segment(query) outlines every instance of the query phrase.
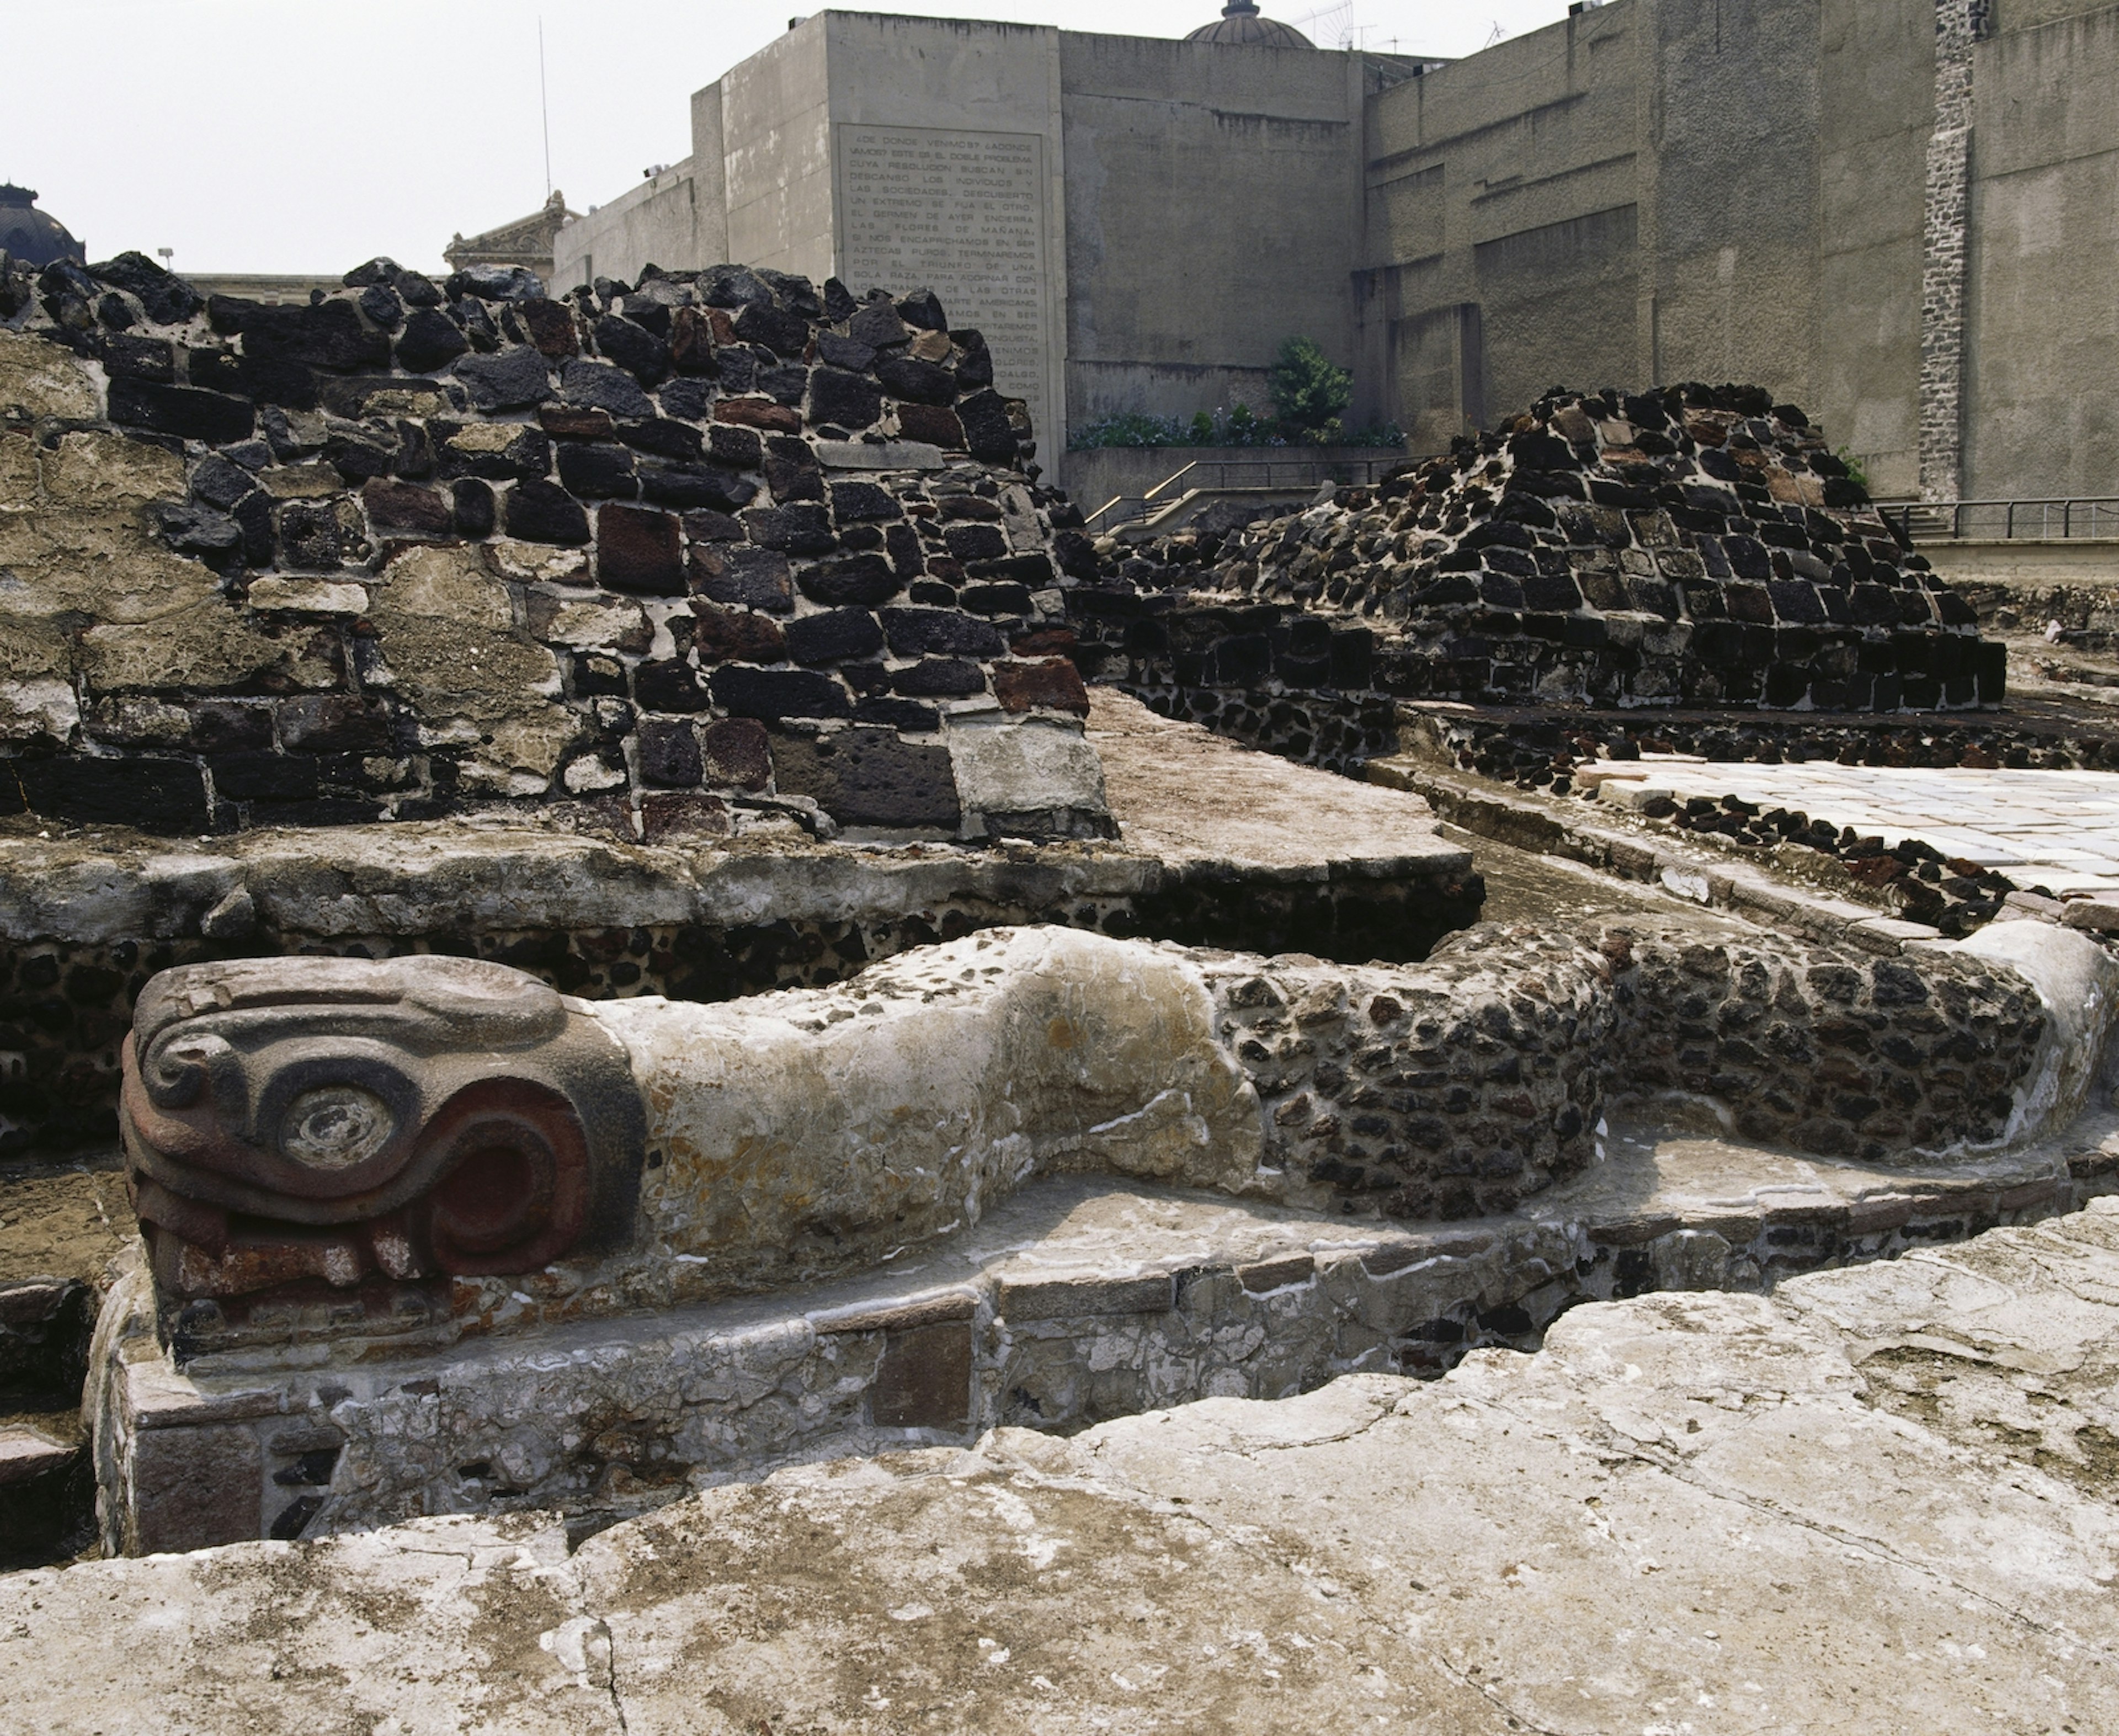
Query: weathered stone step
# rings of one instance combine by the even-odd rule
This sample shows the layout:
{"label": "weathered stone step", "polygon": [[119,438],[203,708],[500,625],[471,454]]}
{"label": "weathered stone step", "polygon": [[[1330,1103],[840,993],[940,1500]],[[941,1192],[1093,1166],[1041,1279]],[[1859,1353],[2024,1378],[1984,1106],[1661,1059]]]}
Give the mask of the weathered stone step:
{"label": "weathered stone step", "polygon": [[547,1508],[577,1516],[638,1511],[707,1483],[755,1476],[775,1463],[965,1441],[1003,1424],[1055,1432],[1214,1395],[1283,1399],[1349,1372],[1437,1373],[1480,1344],[1532,1348],[1554,1319],[1579,1303],[1658,1290],[1765,1290],[1796,1273],[1876,1260],[2064,1212],[2119,1185],[2119,1120],[2107,1113],[2053,1143],[1964,1168],[1887,1171],[1787,1155],[1637,1121],[1615,1121],[1601,1163],[1509,1216],[1421,1227],[1379,1223],[1101,1178],[1060,1177],[1033,1185],[990,1213],[975,1230],[862,1277],[801,1293],[557,1326],[415,1356],[332,1356],[322,1344],[278,1358],[204,1357],[180,1372],[155,1339],[142,1274],[123,1283],[104,1319],[112,1339],[98,1429],[120,1480],[109,1492],[113,1548],[132,1553],[359,1529],[422,1513]]}
{"label": "weathered stone step", "polygon": [[946,1732],[1083,1727],[1347,1732],[1379,1720],[1426,1736],[1667,1728],[1894,1731],[2119,1728],[2118,1528],[2111,1506],[2119,1212],[2108,1200],[2072,1216],[1876,1265],[1794,1279],[1770,1297],[1672,1294],[1583,1307],[1559,1323],[1537,1357],[1483,1353],[1436,1383],[1360,1374],[1279,1404],[1225,1397],[1106,1423],[1072,1440],[1006,1428],[977,1444],[804,1467],[713,1490],[582,1540],[554,1512],[442,1516],[313,1543],[251,1545],[0,1578],[0,1660],[9,1716],[26,1729],[229,1733],[314,1725],[319,1682],[376,1728],[583,1732],[886,1728],[917,1717]]}

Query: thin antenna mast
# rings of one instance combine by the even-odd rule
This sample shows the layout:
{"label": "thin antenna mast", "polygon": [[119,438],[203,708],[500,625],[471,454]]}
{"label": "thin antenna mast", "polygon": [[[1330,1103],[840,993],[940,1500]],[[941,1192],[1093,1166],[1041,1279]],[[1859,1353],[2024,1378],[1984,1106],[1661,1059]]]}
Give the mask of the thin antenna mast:
{"label": "thin antenna mast", "polygon": [[538,21],[538,35],[540,65],[540,109],[543,128],[545,169],[548,202],[553,191],[549,142],[549,103],[546,76],[543,24],[540,14]]}

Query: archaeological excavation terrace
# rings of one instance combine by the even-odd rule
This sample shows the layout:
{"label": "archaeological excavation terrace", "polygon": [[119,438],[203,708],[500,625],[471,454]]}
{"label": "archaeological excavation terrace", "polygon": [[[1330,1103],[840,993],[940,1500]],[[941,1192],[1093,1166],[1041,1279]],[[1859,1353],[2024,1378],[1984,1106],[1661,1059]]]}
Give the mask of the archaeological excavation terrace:
{"label": "archaeological excavation terrace", "polygon": [[[1352,1728],[1353,1683],[1412,1729],[1519,1728],[1479,1683],[1538,1650],[1504,1582],[1573,1613],[1551,1616],[1584,1651],[1537,1728],[1621,1728],[1592,1681],[1585,1609],[1666,1620],[1637,1539],[1618,1566],[1528,1533],[1569,1481],[1652,1470],[1762,1530],[1824,1498],[1814,1483],[1774,1494],[1752,1437],[1774,1408],[1872,1510],[1845,1537],[1940,1513],[1900,1553],[1791,1564],[1787,1599],[1853,1599],[1856,1664],[1873,1671],[1896,1599],[1942,1622],[1939,1574],[1978,1583],[1965,1643],[2036,1681],[2039,1715],[2095,1728],[2118,1710],[2111,1215],[2119,1191],[2119,719],[2024,661],[2018,606],[1948,581],[1797,407],[1742,384],[1554,391],[1446,454],[1298,500],[1204,497],[1185,517],[1094,530],[1055,487],[1022,401],[931,290],[848,288],[732,264],[563,295],[518,267],[430,278],[386,258],[303,306],[203,295],[139,254],[30,271],[0,258],[0,1576],[3,1678],[57,1709],[57,1614],[100,1596],[179,1605],[200,1633],[292,1596],[293,1573],[379,1612],[329,1666],[367,1712],[411,1728],[893,1728],[877,1702],[953,1707],[948,1728],[1033,1728],[1031,1707],[1103,1718],[1111,1694],[1171,1677],[1166,1711],[1197,1728],[1263,1729],[1260,1695],[1301,1689],[1292,1728]],[[816,1656],[858,1635],[865,1673],[777,1664],[778,1699],[740,1678],[732,1620],[694,1612],[693,1652],[638,1628],[689,1583],[804,1611]],[[1393,1702],[1426,1622],[1391,1602],[1500,1551],[1469,1600],[1509,1638],[1505,1667],[1459,1637]],[[1801,1696],[1761,1657],[1778,1644],[1755,1575],[1717,1583],[1746,1672],[1715,1692]],[[1161,1664],[1082,1636],[1108,1609],[1181,1627]],[[1705,1582],[1709,1521],[1654,1543],[1689,1587]],[[419,1632],[394,1701],[359,1645]],[[276,1729],[277,1664],[218,1703]],[[806,1567],[804,1551],[868,1528],[873,1553],[851,1567]],[[1311,1511],[1342,1490],[1348,1525],[1373,1530],[1369,1565]],[[1282,1447],[1311,1467],[1284,1488],[1259,1468]],[[1964,1364],[1963,1411],[1929,1365]]]}

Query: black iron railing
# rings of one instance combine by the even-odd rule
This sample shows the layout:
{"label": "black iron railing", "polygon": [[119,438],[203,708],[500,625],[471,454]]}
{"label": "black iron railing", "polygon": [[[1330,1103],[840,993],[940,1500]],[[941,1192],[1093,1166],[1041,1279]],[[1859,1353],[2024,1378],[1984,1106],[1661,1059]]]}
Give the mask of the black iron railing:
{"label": "black iron railing", "polygon": [[2107,496],[1893,504],[1879,507],[1883,517],[1910,538],[1965,540],[2064,540],[2119,537],[2119,496]]}

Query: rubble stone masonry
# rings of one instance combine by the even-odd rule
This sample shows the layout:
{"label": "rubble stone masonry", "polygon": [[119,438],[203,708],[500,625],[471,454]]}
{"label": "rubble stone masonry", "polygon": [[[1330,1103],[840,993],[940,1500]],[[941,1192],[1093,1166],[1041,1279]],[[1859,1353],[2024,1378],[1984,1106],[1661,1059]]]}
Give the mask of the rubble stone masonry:
{"label": "rubble stone masonry", "polygon": [[434,817],[471,807],[534,809],[551,820],[630,838],[725,834],[754,816],[941,837],[1098,835],[1110,831],[1076,671],[1046,642],[1062,616],[1052,534],[1073,510],[1022,468],[1033,448],[1022,407],[995,392],[990,354],[926,292],[856,300],[840,285],[730,266],[550,296],[526,271],[480,267],[437,282],[377,259],[304,307],[205,296],[135,253],[100,265],[0,268],[0,809],[174,833]]}
{"label": "rubble stone masonry", "polygon": [[1136,691],[1154,706],[1304,759],[1340,766],[1388,749],[1398,702],[1435,700],[1604,710],[1684,708],[1819,713],[1937,712],[1995,705],[2004,693],[2005,647],[1980,639],[1974,610],[1888,527],[1803,412],[1754,388],[1685,386],[1643,394],[1557,392],[1495,431],[1371,488],[1348,489],[1294,514],[1231,529],[1207,523],[1141,545],[1100,542],[1101,580],[1069,592],[1085,674]]}
{"label": "rubble stone masonry", "polygon": [[1969,227],[1973,94],[1973,45],[1987,30],[1987,0],[1936,0],[1935,123],[1927,151],[1918,414],[1920,488],[1925,500],[1954,500],[1961,491],[1965,303]]}

